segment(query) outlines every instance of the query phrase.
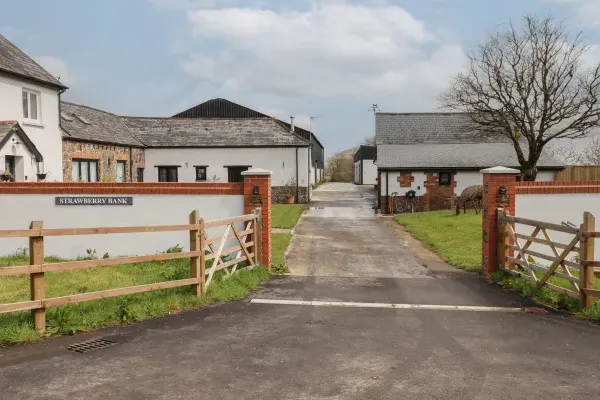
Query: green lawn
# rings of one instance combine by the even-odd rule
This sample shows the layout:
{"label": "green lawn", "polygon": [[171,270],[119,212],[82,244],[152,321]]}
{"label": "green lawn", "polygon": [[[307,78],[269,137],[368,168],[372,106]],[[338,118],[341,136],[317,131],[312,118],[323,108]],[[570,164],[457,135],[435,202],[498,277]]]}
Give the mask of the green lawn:
{"label": "green lawn", "polygon": [[434,212],[397,215],[394,220],[401,225],[416,238],[424,243],[448,263],[459,268],[474,272],[481,272],[481,250],[482,236],[481,215],[477,215],[472,211],[457,216],[454,211],[438,211]]}
{"label": "green lawn", "polygon": [[[467,214],[461,214],[457,217],[453,211],[438,211],[436,212],[398,215],[394,219],[416,238],[424,243],[442,258],[451,265],[474,272],[481,273],[481,251],[482,235],[481,216],[471,211]],[[543,304],[570,312],[579,317],[595,321],[600,321],[600,301],[596,300],[592,309],[588,310],[581,310],[578,300],[571,298],[564,294],[545,288],[539,289],[531,282],[523,278],[510,276],[502,272],[490,274],[489,279],[502,285],[508,290],[516,291]],[[548,281],[555,285],[570,289],[573,289],[568,280],[553,277]],[[600,290],[600,279],[595,279],[595,288]],[[537,272],[538,279],[542,277],[543,272]]]}
{"label": "green lawn", "polygon": [[[243,271],[225,280],[222,271],[216,272],[215,279],[209,287],[207,295],[200,298],[193,295],[189,287],[170,289],[54,307],[47,310],[47,334],[71,334],[123,323],[135,322],[184,310],[192,309],[216,302],[243,298],[258,287],[260,282],[269,278],[270,274],[263,267],[248,271]],[[189,276],[189,259],[162,261],[109,267],[102,267],[52,273],[46,273],[46,292],[47,298],[164,281],[184,279]],[[0,314],[0,345],[6,345],[37,340],[29,312],[14,313]],[[29,276],[0,277],[0,304],[29,300]],[[10,256],[0,258],[0,266],[29,264],[27,256],[22,251]],[[57,258],[48,258],[47,262],[55,262]]]}
{"label": "green lawn", "polygon": [[289,205],[285,204],[278,204],[272,206],[272,228],[290,229],[294,228],[300,217],[305,210],[307,205],[299,204],[293,204]]}

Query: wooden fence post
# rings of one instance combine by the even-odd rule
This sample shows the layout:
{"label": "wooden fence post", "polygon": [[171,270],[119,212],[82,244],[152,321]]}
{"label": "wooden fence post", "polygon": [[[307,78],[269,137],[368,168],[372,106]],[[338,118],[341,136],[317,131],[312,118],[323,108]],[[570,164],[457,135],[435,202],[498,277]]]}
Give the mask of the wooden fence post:
{"label": "wooden fence post", "polygon": [[[579,284],[581,293],[580,296],[580,307],[587,309],[592,308],[594,299],[593,297],[584,293],[584,289],[594,289],[594,266],[589,266],[583,263],[585,261],[591,261],[595,260],[595,237],[590,237],[582,236],[580,243],[580,269]],[[588,212],[584,212],[583,223],[581,227],[582,234],[590,232],[595,232],[595,216]]]}
{"label": "wooden fence post", "polygon": [[[39,236],[30,236],[29,241],[30,265],[40,265],[44,263],[44,239],[41,232],[43,228],[43,221],[33,221],[30,225],[30,229],[39,231]],[[30,290],[31,300],[38,301],[43,301],[45,298],[45,277],[43,272],[38,273],[32,273],[30,276]],[[32,310],[32,314],[34,321],[34,325],[35,329],[38,334],[44,334],[46,327],[46,317],[45,308],[40,308]]]}
{"label": "wooden fence post", "polygon": [[262,209],[257,207],[254,211],[256,218],[254,221],[255,247],[255,257],[257,265],[262,265],[262,236],[263,232],[262,213]]}
{"label": "wooden fence post", "polygon": [[506,242],[507,233],[506,226],[506,222],[504,218],[506,214],[505,210],[501,208],[498,208],[497,235],[497,258],[499,269],[502,270],[506,268],[506,249],[507,251]]}
{"label": "wooden fence post", "polygon": [[[195,210],[190,214],[189,221],[190,225],[195,225],[197,229],[190,230],[190,252],[199,252],[201,248],[201,241],[202,231],[200,225],[199,210]],[[190,277],[198,279],[198,283],[192,284],[191,287],[194,295],[201,296],[203,292],[201,283],[203,280],[201,261],[201,257],[195,256],[190,258]]]}

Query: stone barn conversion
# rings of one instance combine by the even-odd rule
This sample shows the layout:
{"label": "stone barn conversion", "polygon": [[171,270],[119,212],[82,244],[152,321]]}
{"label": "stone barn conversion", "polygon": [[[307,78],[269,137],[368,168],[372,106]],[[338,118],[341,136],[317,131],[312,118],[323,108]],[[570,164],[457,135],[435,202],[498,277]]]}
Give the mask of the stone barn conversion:
{"label": "stone barn conversion", "polygon": [[[479,170],[499,165],[504,165],[514,168],[520,167],[513,146],[505,136],[482,135],[478,132],[465,130],[467,115],[458,113],[377,113],[376,120],[377,165],[380,184],[379,203],[382,213],[452,209],[457,196],[468,186],[480,185],[484,182]],[[543,154],[538,164],[538,181],[553,181],[557,172],[563,169],[563,165],[547,154]]]}

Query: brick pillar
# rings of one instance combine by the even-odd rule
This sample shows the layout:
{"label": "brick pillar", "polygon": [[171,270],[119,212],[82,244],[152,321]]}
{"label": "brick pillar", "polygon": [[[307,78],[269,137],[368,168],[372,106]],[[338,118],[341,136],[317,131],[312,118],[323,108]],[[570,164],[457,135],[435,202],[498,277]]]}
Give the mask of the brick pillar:
{"label": "brick pillar", "polygon": [[[480,171],[483,175],[483,187],[484,185],[482,208],[482,231],[483,235],[482,248],[482,264],[483,272],[485,275],[498,271],[497,248],[497,213],[498,208],[504,208],[509,214],[514,216],[515,208],[516,176],[521,172],[515,169],[500,167],[495,167]],[[506,194],[500,194],[503,186],[506,190]]]}
{"label": "brick pillar", "polygon": [[268,268],[271,266],[271,226],[271,208],[272,204],[271,191],[271,172],[260,168],[256,168],[243,172],[244,182],[244,214],[251,214],[255,208],[261,207],[262,211],[262,221],[263,231],[261,232],[262,244],[262,265]]}

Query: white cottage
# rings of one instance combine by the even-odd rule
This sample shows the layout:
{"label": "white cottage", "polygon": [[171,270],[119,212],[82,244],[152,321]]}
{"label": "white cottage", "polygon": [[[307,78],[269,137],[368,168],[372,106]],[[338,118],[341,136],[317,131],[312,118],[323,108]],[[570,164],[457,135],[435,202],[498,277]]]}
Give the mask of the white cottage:
{"label": "white cottage", "polygon": [[33,182],[43,180],[62,181],[62,144],[60,122],[60,95],[68,88],[4,37],[0,34],[0,174],[4,179]]}

